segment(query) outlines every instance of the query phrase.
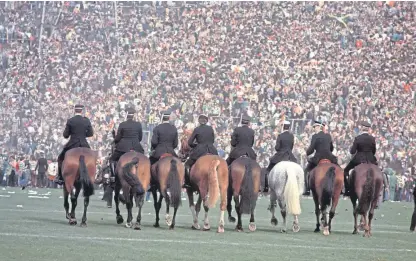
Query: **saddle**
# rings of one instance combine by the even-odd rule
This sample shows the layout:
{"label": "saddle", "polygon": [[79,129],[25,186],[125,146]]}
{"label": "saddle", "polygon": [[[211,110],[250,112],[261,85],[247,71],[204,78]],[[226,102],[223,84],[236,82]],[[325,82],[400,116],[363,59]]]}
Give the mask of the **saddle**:
{"label": "saddle", "polygon": [[327,159],[323,159],[319,161],[318,164],[318,165],[323,164],[329,164],[327,163],[331,164],[331,161]]}
{"label": "saddle", "polygon": [[164,153],[160,156],[159,160],[164,159],[162,158],[173,156],[171,153]]}

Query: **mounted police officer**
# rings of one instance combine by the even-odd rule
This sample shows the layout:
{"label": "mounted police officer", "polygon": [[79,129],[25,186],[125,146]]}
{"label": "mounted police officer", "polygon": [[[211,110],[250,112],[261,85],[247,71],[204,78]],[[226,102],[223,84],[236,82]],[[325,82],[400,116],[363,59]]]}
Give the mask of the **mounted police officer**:
{"label": "mounted police officer", "polygon": [[294,135],[290,131],[290,121],[285,121],[283,125],[283,133],[279,134],[277,139],[275,148],[276,152],[274,156],[270,160],[265,177],[265,187],[263,192],[268,192],[268,175],[273,168],[276,164],[282,161],[291,161],[297,163],[297,159],[295,157],[292,152],[294,144]]}
{"label": "mounted police officer", "polygon": [[[193,149],[188,159],[185,164],[185,182],[184,187],[190,187],[190,171],[194,163],[202,156],[208,153],[215,155],[219,154],[214,146],[215,138],[214,130],[211,126],[207,125],[208,121],[208,116],[204,115],[200,115],[198,119],[200,126],[196,127],[188,141],[188,145]],[[193,144],[196,139],[197,144]]]}
{"label": "mounted police officer", "polygon": [[120,124],[117,130],[117,134],[115,136],[115,131],[113,130],[114,141],[115,145],[115,149],[110,159],[111,184],[115,181],[115,168],[118,161],[121,156],[127,152],[132,150],[144,154],[144,150],[141,145],[143,134],[142,126],[140,122],[134,120],[134,116],[135,112],[134,109],[127,109],[127,120]]}
{"label": "mounted police officer", "polygon": [[153,151],[149,159],[150,159],[151,165],[155,164],[160,158],[163,154],[167,153],[171,154],[176,157],[177,157],[175,150],[178,145],[178,132],[175,126],[169,123],[170,116],[170,112],[166,112],[162,113],[161,121],[162,123],[157,126],[153,129],[153,133],[151,141],[151,147]]}
{"label": "mounted police officer", "polygon": [[254,131],[249,126],[250,120],[250,116],[242,116],[241,121],[242,126],[235,128],[231,138],[231,145],[233,148],[230,153],[226,161],[229,166],[231,165],[233,161],[240,157],[245,155],[254,160],[256,160],[257,156],[253,149],[254,141]]}
{"label": "mounted police officer", "polygon": [[64,182],[62,175],[62,163],[65,157],[65,153],[69,150],[73,148],[82,147],[90,148],[90,147],[86,139],[88,137],[92,137],[94,133],[91,124],[90,120],[82,115],[84,109],[84,105],[75,105],[75,116],[67,120],[66,126],[62,136],[66,139],[70,137],[70,139],[64,147],[62,151],[58,157],[58,174],[55,179],[54,182],[60,185],[62,185]]}
{"label": "mounted police officer", "polygon": [[304,195],[310,195],[310,191],[309,180],[308,175],[311,170],[317,166],[320,160],[327,159],[332,163],[338,165],[336,156],[333,155],[332,152],[334,148],[331,135],[323,131],[325,124],[319,121],[315,121],[313,126],[316,133],[312,136],[311,143],[306,151],[307,157],[315,152],[315,154],[312,158],[308,159],[308,163],[306,168],[304,178],[305,176],[305,187],[306,187]]}
{"label": "mounted police officer", "polygon": [[350,149],[350,154],[355,154],[352,159],[349,163],[344,170],[345,196],[349,196],[350,191],[350,187],[348,181],[349,172],[357,166],[362,163],[369,163],[379,165],[375,156],[376,150],[376,143],[374,137],[368,133],[371,127],[371,125],[367,122],[362,122],[361,134],[355,138],[352,146]]}

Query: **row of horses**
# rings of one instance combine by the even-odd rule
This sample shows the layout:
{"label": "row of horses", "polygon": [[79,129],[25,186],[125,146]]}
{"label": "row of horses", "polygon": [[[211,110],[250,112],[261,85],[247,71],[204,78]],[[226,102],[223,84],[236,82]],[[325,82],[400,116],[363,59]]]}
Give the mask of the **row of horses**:
{"label": "row of horses", "polygon": [[[249,231],[255,231],[256,227],[254,213],[261,185],[261,168],[257,162],[245,156],[236,159],[229,168],[226,161],[219,156],[207,154],[199,158],[193,166],[190,172],[191,187],[186,189],[193,220],[192,229],[200,230],[199,215],[202,203],[204,210],[203,230],[210,230],[208,212],[220,201],[220,216],[216,232],[223,233],[225,223],[224,218],[226,209],[228,213],[228,221],[234,223],[236,219],[232,215],[232,198],[234,200],[237,219],[236,231],[243,231],[242,214],[250,214]],[[116,207],[116,220],[119,225],[125,221],[120,213],[119,202],[125,203],[128,212],[125,227],[141,230],[141,214],[144,203],[145,193],[148,189],[152,192],[156,217],[154,227],[159,227],[160,214],[163,198],[166,203],[165,223],[174,230],[177,211],[181,203],[181,193],[184,180],[185,170],[182,160],[169,154],[164,154],[157,163],[151,166],[150,161],[145,155],[130,150],[121,157],[116,167],[116,181],[114,191],[114,199]],[[64,191],[64,205],[70,225],[78,224],[74,214],[78,196],[82,188],[84,197],[84,212],[80,226],[86,226],[89,198],[94,192],[94,187],[97,153],[87,148],[75,148],[67,151],[62,169],[65,182]],[[304,189],[304,171],[298,163],[284,161],[277,164],[269,174],[271,224],[276,226],[278,222],[274,212],[279,203],[283,222],[282,232],[286,232],[286,214],[294,216],[292,230],[297,233],[300,229],[298,217],[301,213],[300,199]],[[316,222],[315,232],[319,232],[322,225],[324,235],[330,235],[331,225],[344,183],[343,169],[327,160],[322,160],[309,176],[310,186],[315,204]],[[361,164],[355,168],[350,181],[352,185],[351,198],[354,211],[354,234],[358,233],[360,228],[364,228],[364,236],[371,237],[371,224],[378,198],[383,186],[383,175],[377,166],[370,164]],[[133,225],[132,209],[134,202],[139,209],[136,221]],[[416,205],[412,219],[411,230],[415,230],[416,222]],[[195,193],[200,194],[195,205],[193,197]],[[68,197],[73,205],[69,213]],[[360,225],[356,220],[361,215]],[[172,206],[174,215],[169,214]],[[132,184],[135,179],[138,184]]]}

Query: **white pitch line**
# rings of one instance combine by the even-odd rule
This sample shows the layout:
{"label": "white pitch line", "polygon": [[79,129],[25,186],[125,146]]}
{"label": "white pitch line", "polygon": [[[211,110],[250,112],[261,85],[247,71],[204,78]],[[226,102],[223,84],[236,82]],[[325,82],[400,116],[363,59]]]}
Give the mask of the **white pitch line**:
{"label": "white pitch line", "polygon": [[250,247],[278,247],[283,248],[306,249],[327,250],[331,251],[335,250],[348,251],[352,251],[385,252],[403,252],[416,253],[416,250],[410,249],[401,249],[371,248],[352,248],[341,246],[340,247],[334,246],[321,246],[299,245],[278,244],[274,244],[266,243],[257,244],[253,242],[247,243],[230,242],[226,241],[212,240],[208,241],[192,240],[171,240],[167,239],[131,238],[109,237],[96,237],[76,236],[72,236],[64,235],[66,236],[50,235],[36,234],[14,233],[1,233],[0,231],[0,236],[10,237],[29,238],[41,238],[62,239],[85,240],[89,242],[98,240],[103,241],[112,241],[142,242],[167,243],[203,245],[228,245]]}

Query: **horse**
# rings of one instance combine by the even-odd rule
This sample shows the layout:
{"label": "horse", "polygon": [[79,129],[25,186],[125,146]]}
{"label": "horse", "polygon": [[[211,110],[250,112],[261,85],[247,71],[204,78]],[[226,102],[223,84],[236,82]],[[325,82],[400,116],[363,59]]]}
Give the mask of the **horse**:
{"label": "horse", "polygon": [[[233,161],[230,167],[229,184],[227,199],[228,220],[235,223],[235,218],[231,214],[231,199],[234,198],[235,208],[237,214],[238,220],[235,230],[239,232],[243,232],[241,216],[243,214],[250,214],[249,231],[254,232],[256,228],[254,217],[254,212],[258,196],[258,192],[260,188],[261,169],[258,163],[254,160],[246,156],[243,156]],[[241,201],[239,200],[241,195]]]}
{"label": "horse", "polygon": [[[151,189],[154,201],[154,206],[156,214],[156,221],[153,227],[159,227],[159,212],[163,198],[165,198],[166,206],[166,213],[165,220],[170,230],[174,229],[177,211],[179,206],[181,205],[181,192],[184,179],[184,166],[180,159],[171,154],[165,153],[160,158],[158,162],[152,166],[151,176],[151,184],[155,186]],[[169,213],[169,208],[171,205],[174,209],[173,219]],[[159,201],[157,198],[157,189],[160,193]]]}
{"label": "horse", "polygon": [[[125,226],[129,228],[133,227],[134,230],[141,230],[141,216],[142,208],[144,203],[145,193],[150,184],[151,175],[150,172],[150,160],[143,154],[133,151],[129,151],[122,155],[119,160],[116,167],[115,191],[114,200],[116,207],[116,220],[118,225],[124,222],[123,218],[120,214],[119,205],[121,198],[119,198],[121,188],[123,191],[123,195],[128,213],[128,215]],[[139,209],[135,224],[132,226],[132,216],[133,198],[135,199],[136,205]],[[136,191],[138,186],[141,191]],[[138,182],[138,184],[134,184],[132,183]]]}
{"label": "horse", "polygon": [[413,191],[414,208],[414,211],[412,217],[410,229],[411,232],[415,232],[416,224],[416,186]]}
{"label": "horse", "polygon": [[[315,232],[320,232],[320,225],[319,218],[321,213],[322,215],[321,221],[324,228],[323,235],[328,236],[331,231],[331,224],[332,220],[335,215],[335,212],[344,183],[344,176],[343,171],[340,167],[326,159],[322,159],[314,169],[310,173],[309,182],[313,196],[315,207],[316,220],[317,220]],[[327,207],[332,206],[328,216]]]}
{"label": "horse", "polygon": [[[77,201],[81,188],[83,189],[84,203],[84,210],[81,223],[81,227],[87,227],[87,210],[89,203],[89,197],[94,194],[94,184],[96,169],[96,163],[98,156],[97,152],[85,147],[77,147],[69,150],[65,153],[65,157],[62,166],[62,175],[65,183],[63,187],[64,201],[64,206],[66,213],[66,217],[69,221],[69,225],[76,225],[77,221],[75,217],[75,209],[77,205]],[[71,197],[71,211],[69,214],[69,204],[68,200],[69,194]]]}
{"label": "horse", "polygon": [[[372,164],[362,163],[355,167],[353,171],[350,180],[351,188],[351,194],[350,198],[353,206],[354,224],[354,229],[353,234],[358,234],[357,217],[359,213],[363,222],[363,226],[365,231],[363,237],[371,237],[371,224],[374,214],[374,210],[377,205],[379,195],[382,190],[383,182],[383,175],[380,169],[376,165]],[[358,199],[358,205],[356,204]],[[366,218],[368,213],[368,219]]]}
{"label": "horse", "polygon": [[[220,195],[221,196],[219,225],[217,231],[219,233],[224,233],[224,214],[226,209],[227,199],[227,193],[229,181],[228,174],[228,167],[226,161],[219,156],[207,154],[200,157],[191,168],[190,173],[190,180],[192,187],[186,189],[189,201],[189,205],[193,218],[193,222],[192,229],[199,230],[198,217],[201,207],[202,200],[204,203],[205,216],[204,221],[203,231],[207,231],[210,230],[210,226],[208,216],[209,209],[215,207]],[[186,138],[181,138],[181,146],[180,153],[183,159],[189,155],[189,148]],[[200,193],[196,205],[194,204],[193,193],[195,192]]]}
{"label": "horse", "polygon": [[276,199],[280,207],[283,220],[284,226],[280,231],[285,234],[287,228],[286,223],[286,216],[287,212],[295,217],[292,228],[293,232],[299,232],[300,228],[298,218],[301,213],[300,199],[304,189],[304,172],[301,166],[295,162],[287,161],[281,161],[273,167],[269,175],[270,197],[270,204],[269,209],[272,214],[271,223],[272,225],[277,226],[278,222],[277,218],[275,217]]}

